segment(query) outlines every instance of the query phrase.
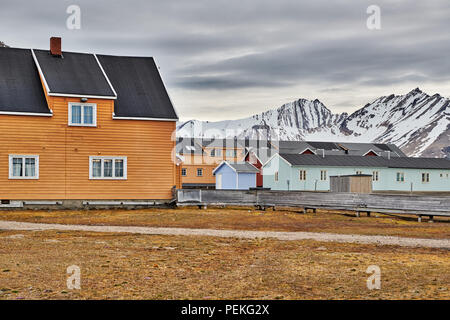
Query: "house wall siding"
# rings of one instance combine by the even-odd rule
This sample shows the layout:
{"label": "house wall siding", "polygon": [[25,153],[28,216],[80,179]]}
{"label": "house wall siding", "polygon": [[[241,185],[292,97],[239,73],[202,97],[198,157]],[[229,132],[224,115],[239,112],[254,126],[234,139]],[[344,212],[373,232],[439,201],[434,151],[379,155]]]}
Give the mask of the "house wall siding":
{"label": "house wall siding", "polygon": [[256,173],[246,173],[240,172],[238,175],[238,185],[237,189],[243,190],[247,190],[251,188],[255,188],[256,186]]}
{"label": "house wall siding", "polygon": [[[372,184],[374,191],[434,191],[438,192],[443,191],[450,191],[450,178],[446,178],[448,173],[450,177],[450,170],[432,169],[415,169],[364,167],[329,167],[299,166],[291,167],[282,159],[278,155],[270,159],[272,160],[263,167],[264,180],[263,181],[264,187],[274,190],[288,190],[288,185],[287,181],[289,180],[289,190],[322,191],[330,191],[330,176],[347,175],[351,175],[359,171],[363,174],[373,174],[373,171],[378,171],[379,179]],[[397,172],[404,172],[405,181],[401,182],[396,182],[396,176]],[[422,173],[429,173],[430,177],[430,182],[426,183],[422,183]],[[306,170],[307,180],[299,180],[299,170]],[[327,170],[327,180],[321,181],[321,170]],[[278,183],[274,179],[274,172],[278,170],[279,174]],[[443,177],[440,176],[442,172]]]}
{"label": "house wall siding", "polygon": [[[172,199],[172,188],[176,183],[176,166],[172,156],[175,143],[171,137],[175,129],[175,122],[163,121],[113,120],[114,100],[100,99],[89,99],[88,103],[97,103],[97,127],[82,127],[68,126],[68,102],[80,102],[77,98],[50,97],[48,99],[49,106],[53,111],[53,117],[14,116],[0,115],[0,198],[13,200],[26,199],[32,200],[39,199],[72,199],[76,200],[89,199]],[[89,180],[89,156],[127,156],[128,180]],[[40,155],[39,180],[8,180],[9,163],[8,154]]]}
{"label": "house wall siding", "polygon": [[[227,189],[231,190],[236,189],[237,177],[236,172],[231,168],[227,165],[222,165],[215,173],[215,177],[216,177],[221,174],[222,178],[222,185],[221,189]],[[217,188],[217,182],[216,184],[216,190]]]}
{"label": "house wall siding", "polygon": [[[186,175],[181,178],[182,183],[201,184],[215,184],[215,178],[212,172],[217,166],[216,164],[212,165],[208,164],[189,164],[183,163],[181,166],[186,169]],[[199,168],[203,169],[203,176],[197,176],[197,169],[201,169]]]}

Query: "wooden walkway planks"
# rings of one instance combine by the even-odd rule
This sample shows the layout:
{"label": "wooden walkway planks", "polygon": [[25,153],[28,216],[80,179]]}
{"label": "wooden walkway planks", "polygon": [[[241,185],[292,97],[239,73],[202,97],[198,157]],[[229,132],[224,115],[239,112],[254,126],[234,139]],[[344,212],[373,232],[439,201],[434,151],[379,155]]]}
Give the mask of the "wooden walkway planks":
{"label": "wooden walkway planks", "polygon": [[377,194],[336,193],[318,192],[284,191],[254,190],[247,191],[235,190],[188,190],[181,189],[177,191],[177,205],[235,205],[269,207],[281,206],[288,207],[300,207],[313,209],[318,208],[367,212],[394,213],[411,214],[421,216],[450,216],[450,197],[442,196],[403,195]]}

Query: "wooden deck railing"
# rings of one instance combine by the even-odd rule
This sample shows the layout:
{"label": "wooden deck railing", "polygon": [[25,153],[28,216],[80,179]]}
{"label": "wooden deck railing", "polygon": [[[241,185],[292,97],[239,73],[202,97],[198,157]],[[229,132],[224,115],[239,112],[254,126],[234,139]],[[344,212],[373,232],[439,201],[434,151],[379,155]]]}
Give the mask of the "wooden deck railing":
{"label": "wooden deck railing", "polygon": [[254,190],[245,191],[237,190],[214,190],[192,189],[179,189],[176,193],[178,205],[197,205],[201,206],[212,205],[257,206],[262,208],[273,207],[299,207],[305,210],[318,208],[340,210],[348,210],[355,211],[358,216],[360,212],[366,212],[368,215],[371,212],[390,213],[409,214],[417,215],[420,221],[422,216],[428,216],[432,219],[435,216],[450,216],[450,196],[432,196],[410,195],[338,193],[316,192],[284,191]]}

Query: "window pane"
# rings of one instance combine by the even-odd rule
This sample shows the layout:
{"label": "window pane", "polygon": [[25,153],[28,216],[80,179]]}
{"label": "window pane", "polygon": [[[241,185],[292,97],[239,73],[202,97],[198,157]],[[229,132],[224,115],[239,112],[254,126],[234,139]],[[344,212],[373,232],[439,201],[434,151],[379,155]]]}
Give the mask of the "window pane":
{"label": "window pane", "polygon": [[72,123],[75,124],[81,124],[81,106],[73,105],[72,108]]}
{"label": "window pane", "polygon": [[84,106],[84,124],[93,124],[93,107],[91,106]]}
{"label": "window pane", "polygon": [[35,158],[26,158],[25,161],[25,176],[30,177],[34,177],[35,175],[35,167],[36,163],[35,162]]}
{"label": "window pane", "polygon": [[118,160],[115,160],[115,177],[123,177],[124,175],[124,161],[120,159],[116,159]]}
{"label": "window pane", "polygon": [[21,177],[22,175],[22,168],[23,162],[22,158],[13,158],[13,176],[16,177]]}
{"label": "window pane", "polygon": [[104,177],[112,177],[112,160],[110,159],[106,160],[104,160]]}
{"label": "window pane", "polygon": [[92,173],[93,177],[101,177],[101,159],[94,159],[92,162]]}

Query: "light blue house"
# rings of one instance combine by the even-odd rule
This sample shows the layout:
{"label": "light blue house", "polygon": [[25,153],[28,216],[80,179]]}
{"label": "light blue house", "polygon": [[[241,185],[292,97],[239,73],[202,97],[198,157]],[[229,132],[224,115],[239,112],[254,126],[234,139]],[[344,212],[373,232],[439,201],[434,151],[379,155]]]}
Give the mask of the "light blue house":
{"label": "light blue house", "polygon": [[258,169],[249,163],[245,162],[239,163],[235,163],[223,161],[214,169],[213,174],[216,178],[216,189],[225,189],[244,190],[248,190],[256,187],[256,176],[259,171]]}
{"label": "light blue house", "polygon": [[275,154],[263,167],[263,187],[276,190],[330,191],[330,176],[336,176],[360,174],[367,174],[372,175],[372,191],[439,192],[450,192],[450,160],[435,158],[422,158],[394,157],[390,158],[374,156],[313,155],[307,154]]}

